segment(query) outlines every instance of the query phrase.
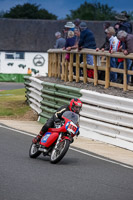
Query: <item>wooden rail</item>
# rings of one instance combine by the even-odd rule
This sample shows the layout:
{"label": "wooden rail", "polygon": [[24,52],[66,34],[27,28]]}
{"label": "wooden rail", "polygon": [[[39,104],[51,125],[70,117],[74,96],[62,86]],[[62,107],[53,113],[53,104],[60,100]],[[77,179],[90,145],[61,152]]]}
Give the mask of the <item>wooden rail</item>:
{"label": "wooden rail", "polygon": [[[127,75],[133,75],[133,71],[131,70],[127,70],[126,61],[126,59],[132,59],[133,61],[133,53],[130,54],[126,56],[122,53],[117,52],[112,54],[111,54],[107,51],[102,52],[100,51],[96,52],[96,50],[88,49],[84,49],[80,51],[74,50],[70,51],[70,52],[60,49],[49,49],[48,52],[48,76],[50,77],[61,78],[59,79],[66,81],[64,82],[71,81],[69,82],[75,81],[77,82],[82,81],[85,83],[89,82],[93,82],[95,86],[100,85],[98,84],[104,85],[106,89],[107,88],[111,86],[121,88],[123,88],[124,91],[129,90],[133,90],[133,86],[128,85],[127,82]],[[114,68],[110,67],[110,57],[120,58],[124,59],[123,63],[124,69],[122,69]],[[123,74],[123,84],[116,83],[114,82],[110,82],[110,72],[115,72]],[[94,61],[94,65],[88,65],[86,59],[86,54],[88,54],[93,55]],[[87,69],[93,69],[94,71],[94,78],[91,78],[87,77]],[[104,71],[105,73],[105,78],[104,80],[100,80],[98,76],[98,71]],[[106,63],[100,62],[102,64],[98,65],[98,59],[104,57],[105,57]],[[70,59],[69,61],[65,59],[65,57],[66,53],[70,53]],[[81,54],[83,57],[83,62],[80,62],[80,58]],[[80,74],[80,69],[82,69],[83,73],[83,75]],[[75,69],[75,75],[73,72],[74,67]]]}

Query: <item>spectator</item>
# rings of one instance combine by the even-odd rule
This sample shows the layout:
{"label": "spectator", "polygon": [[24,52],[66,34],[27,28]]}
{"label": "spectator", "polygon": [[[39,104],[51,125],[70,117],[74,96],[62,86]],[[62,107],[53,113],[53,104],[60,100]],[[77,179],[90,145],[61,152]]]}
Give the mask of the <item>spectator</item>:
{"label": "spectator", "polygon": [[[109,22],[105,22],[103,25],[104,32],[106,36],[104,44],[99,48],[96,48],[96,51],[103,50],[101,51],[108,50],[110,49],[110,45],[109,38],[107,36],[107,34],[106,29],[110,27],[110,23]],[[105,80],[105,71],[98,71],[98,78],[101,80]],[[106,60],[106,57],[102,57],[102,59]]]}
{"label": "spectator", "polygon": [[109,22],[105,22],[103,25],[104,32],[106,36],[104,44],[99,48],[96,48],[96,51],[103,50],[104,51],[105,50],[109,50],[110,49],[110,45],[109,38],[108,39],[106,29],[110,27],[110,23]]}
{"label": "spectator", "polygon": [[[76,45],[75,44],[76,38],[74,35],[74,32],[72,31],[68,31],[68,38],[66,40],[65,48],[62,49],[67,49],[65,50],[70,51],[72,46]],[[67,53],[65,58],[67,58],[65,59],[69,61],[70,59],[70,54],[68,53]]]}
{"label": "spectator", "polygon": [[[112,53],[118,51],[118,47],[120,43],[120,42],[115,35],[115,29],[112,27],[108,27],[110,28],[106,29],[107,33],[107,38],[108,36],[110,44],[110,48],[109,52]],[[116,82],[117,80],[117,73],[115,72],[110,72],[110,81],[112,82]],[[111,56],[110,62],[110,66],[114,68],[117,68],[117,59],[112,57]]]}
{"label": "spectator", "polygon": [[75,26],[75,30],[76,29],[80,31],[79,24],[80,26],[81,21],[78,17],[77,20],[76,18],[74,22]]}
{"label": "spectator", "polygon": [[69,47],[68,49],[67,47],[67,50],[76,49],[78,48],[78,44],[80,39],[80,30],[79,29],[75,29],[74,31],[75,39],[75,44],[74,45]]}
{"label": "spectator", "polygon": [[[81,50],[82,48],[95,49],[96,49],[96,44],[94,36],[92,32],[87,28],[87,24],[85,22],[81,22],[79,26],[81,32],[80,34],[80,38],[78,46],[78,49]],[[86,55],[87,63],[87,64],[92,65],[93,65],[93,56],[89,54]],[[93,78],[94,76],[94,70],[92,69],[87,69],[87,75],[89,78]],[[82,61],[82,56],[81,59]]]}
{"label": "spectator", "polygon": [[[119,51],[121,51],[125,54],[123,55],[128,55],[129,53],[133,53],[133,35],[131,34],[126,33],[128,32],[123,31],[119,31],[117,35],[117,36],[120,41],[125,43],[125,49],[122,48],[122,45],[119,49]],[[128,59],[126,59],[127,67],[128,70],[130,70],[132,65],[132,60]],[[118,66],[118,68],[123,69],[123,63],[120,63],[122,64]],[[127,79],[127,84],[129,81],[129,77],[130,77],[128,74]],[[121,73],[121,78],[123,78],[122,75]]]}
{"label": "spectator", "polygon": [[73,31],[68,31],[68,38],[66,40],[65,49],[68,50],[69,50],[69,47],[71,47],[75,45],[76,38]]}
{"label": "spectator", "polygon": [[28,70],[27,74],[31,75],[32,73],[32,71],[29,67]]}
{"label": "spectator", "polygon": [[64,26],[63,33],[63,37],[66,39],[68,35],[68,31],[74,31],[75,26],[76,25],[71,22],[67,22]]}
{"label": "spectator", "polygon": [[[80,38],[78,46],[79,50],[83,49],[81,48],[96,49],[96,44],[94,36],[92,32],[87,28],[87,24],[85,22],[81,22],[79,26],[81,31],[80,36]],[[93,56],[88,54],[87,57],[87,64],[92,65],[93,65]]]}
{"label": "spectator", "polygon": [[115,25],[114,27],[117,34],[118,32],[119,31],[124,30],[126,32],[130,34],[132,33],[132,25],[129,21],[129,16],[126,11],[122,11],[119,15],[115,16],[115,17],[118,21]]}
{"label": "spectator", "polygon": [[55,48],[63,48],[65,46],[66,40],[65,39],[61,37],[61,33],[60,32],[57,32],[56,31],[55,36],[57,39],[56,38],[56,43],[54,47]]}

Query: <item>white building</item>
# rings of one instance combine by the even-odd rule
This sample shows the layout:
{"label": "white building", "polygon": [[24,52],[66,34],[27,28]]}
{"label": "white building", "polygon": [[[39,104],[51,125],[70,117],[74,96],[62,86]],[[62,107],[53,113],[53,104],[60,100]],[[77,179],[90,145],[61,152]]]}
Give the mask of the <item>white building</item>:
{"label": "white building", "polygon": [[5,51],[7,52],[2,51],[1,53],[0,51],[0,81],[8,81],[19,82],[23,82],[23,76],[24,76],[30,72],[31,72],[32,76],[46,76],[48,72],[48,53],[36,52],[25,52]]}

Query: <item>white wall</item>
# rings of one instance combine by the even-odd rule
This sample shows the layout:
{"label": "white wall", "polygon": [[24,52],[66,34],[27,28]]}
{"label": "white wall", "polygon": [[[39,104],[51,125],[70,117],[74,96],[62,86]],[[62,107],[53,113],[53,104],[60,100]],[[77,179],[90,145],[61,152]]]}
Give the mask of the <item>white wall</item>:
{"label": "white wall", "polygon": [[[33,72],[32,73],[33,76],[41,75],[45,76],[48,71],[48,53],[36,52],[25,52],[25,56],[24,59],[6,59],[5,54],[7,53],[3,52],[0,52],[0,73],[9,74],[27,74],[28,70],[28,68],[36,70],[40,72],[36,74]],[[33,59],[35,62],[40,61],[42,66],[35,66]],[[26,67],[19,67],[19,65],[23,65]]]}

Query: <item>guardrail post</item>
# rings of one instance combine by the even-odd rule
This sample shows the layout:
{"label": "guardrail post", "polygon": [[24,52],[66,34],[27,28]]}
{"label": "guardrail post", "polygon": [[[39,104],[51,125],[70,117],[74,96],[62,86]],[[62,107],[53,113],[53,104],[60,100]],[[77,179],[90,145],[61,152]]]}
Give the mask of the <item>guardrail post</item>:
{"label": "guardrail post", "polygon": [[79,53],[77,53],[76,56],[76,82],[79,82],[80,78],[79,77],[80,66],[79,57]]}
{"label": "guardrail post", "polygon": [[64,80],[65,78],[65,54],[63,52],[62,57],[62,70],[61,74],[62,72],[61,76],[61,80]]}
{"label": "guardrail post", "polygon": [[58,68],[57,66],[58,70],[58,78],[62,77],[61,76],[61,54],[59,52],[58,57]]}
{"label": "guardrail post", "polygon": [[69,63],[66,59],[65,66],[65,82],[69,81],[68,80],[68,67]]}
{"label": "guardrail post", "polygon": [[55,71],[55,75],[54,75],[56,79],[58,76],[58,54],[55,53],[54,56],[54,63]]}
{"label": "guardrail post", "polygon": [[94,56],[94,85],[95,87],[98,83],[98,73],[97,60],[97,56]]}
{"label": "guardrail post", "polygon": [[124,59],[124,68],[123,81],[124,85],[123,86],[124,91],[128,90],[127,89],[127,68],[126,59]]}
{"label": "guardrail post", "polygon": [[51,53],[49,53],[48,56],[48,76],[51,77],[52,77],[52,62],[51,64],[52,60],[51,57]]}
{"label": "guardrail post", "polygon": [[87,81],[87,67],[86,58],[86,54],[83,54],[83,80],[85,84]]}
{"label": "guardrail post", "polygon": [[106,59],[106,65],[105,78],[105,88],[108,88],[110,84],[110,57],[107,56]]}
{"label": "guardrail post", "polygon": [[52,53],[52,62],[51,60],[52,68],[52,77],[56,76],[55,75],[55,53]]}
{"label": "guardrail post", "polygon": [[75,54],[70,53],[70,59],[69,72],[69,81],[72,82],[73,80],[73,55]]}

